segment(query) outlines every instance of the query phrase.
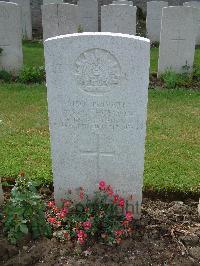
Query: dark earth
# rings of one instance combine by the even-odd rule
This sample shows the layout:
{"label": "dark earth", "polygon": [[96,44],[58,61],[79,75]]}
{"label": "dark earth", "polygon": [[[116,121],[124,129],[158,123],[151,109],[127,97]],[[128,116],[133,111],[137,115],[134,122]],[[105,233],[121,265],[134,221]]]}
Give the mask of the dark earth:
{"label": "dark earth", "polygon": [[110,265],[139,265],[143,266],[150,265],[162,266],[177,265],[185,266],[196,265],[200,265],[200,217],[197,210],[198,203],[193,200],[181,201],[175,201],[167,202],[156,199],[152,200],[144,197],[141,220],[135,223],[134,227],[135,229],[132,238],[125,240],[118,246],[111,247],[100,244],[91,243],[91,247],[87,247],[81,251],[79,247],[70,242],[62,243],[58,241],[54,238],[50,239],[41,239],[34,242],[28,238],[21,241],[17,247],[9,244],[3,235],[1,226],[0,245],[0,265],[49,265]]}

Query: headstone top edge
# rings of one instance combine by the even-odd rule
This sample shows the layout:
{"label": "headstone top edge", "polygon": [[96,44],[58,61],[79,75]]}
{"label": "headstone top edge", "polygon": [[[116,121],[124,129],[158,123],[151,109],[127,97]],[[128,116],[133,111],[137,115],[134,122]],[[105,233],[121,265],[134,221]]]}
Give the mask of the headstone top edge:
{"label": "headstone top edge", "polygon": [[181,10],[189,8],[190,8],[190,9],[195,7],[190,6],[166,6],[168,7],[163,7],[163,9],[169,9],[167,10],[171,9],[175,10],[175,9],[179,10],[178,9],[180,10],[183,9]]}
{"label": "headstone top edge", "polygon": [[85,32],[83,33],[77,33],[71,34],[61,35],[54,37],[53,37],[46,39],[44,43],[47,43],[54,40],[65,39],[70,38],[74,38],[84,36],[104,36],[117,37],[136,40],[142,41],[148,43],[150,43],[150,40],[146,38],[138,36],[126,34],[119,33],[105,32]]}
{"label": "headstone top edge", "polygon": [[11,2],[0,1],[1,6],[2,5],[4,5],[9,6],[7,5],[13,6],[17,6],[18,8],[19,5],[17,3]]}

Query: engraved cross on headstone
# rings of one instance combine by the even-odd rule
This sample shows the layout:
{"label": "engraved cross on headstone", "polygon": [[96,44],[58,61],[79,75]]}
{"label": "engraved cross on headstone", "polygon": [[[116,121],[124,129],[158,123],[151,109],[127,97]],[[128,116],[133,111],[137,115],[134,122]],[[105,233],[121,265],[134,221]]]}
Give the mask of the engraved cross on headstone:
{"label": "engraved cross on headstone", "polygon": [[96,156],[96,164],[97,178],[99,181],[100,177],[100,157],[102,156],[106,157],[110,157],[114,156],[114,152],[109,152],[101,151],[100,144],[100,136],[98,135],[96,135],[96,145],[95,150],[82,150],[81,153],[83,156]]}

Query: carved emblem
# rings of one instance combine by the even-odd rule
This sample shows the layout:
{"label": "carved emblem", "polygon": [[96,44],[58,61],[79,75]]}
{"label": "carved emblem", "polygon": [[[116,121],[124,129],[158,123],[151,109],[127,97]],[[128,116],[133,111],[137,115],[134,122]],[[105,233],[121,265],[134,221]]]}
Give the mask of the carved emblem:
{"label": "carved emblem", "polygon": [[87,50],[78,57],[75,63],[75,76],[77,81],[80,88],[85,91],[92,94],[102,94],[111,91],[115,86],[119,85],[121,77],[121,71],[119,63],[115,57],[109,52],[105,50],[96,48],[96,49]]}

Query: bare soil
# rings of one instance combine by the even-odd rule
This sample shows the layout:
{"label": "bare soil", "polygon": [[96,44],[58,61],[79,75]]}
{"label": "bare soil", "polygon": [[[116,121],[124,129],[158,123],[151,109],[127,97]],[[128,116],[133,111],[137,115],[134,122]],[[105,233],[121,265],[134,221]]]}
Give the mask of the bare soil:
{"label": "bare soil", "polygon": [[143,266],[150,265],[156,265],[167,266],[172,265],[191,266],[200,265],[200,218],[197,211],[197,202],[191,200],[186,202],[178,201],[167,202],[159,200],[152,200],[145,197],[142,212],[142,217],[140,221],[135,222],[134,226],[135,230],[132,238],[125,240],[118,246],[111,247],[100,244],[92,243],[83,249],[70,242],[66,243],[61,243],[54,238],[50,239],[41,239],[33,242],[29,237],[20,242],[19,246],[14,246],[10,245],[2,234],[0,236],[0,265],[38,265],[106,265],[139,265]]}

